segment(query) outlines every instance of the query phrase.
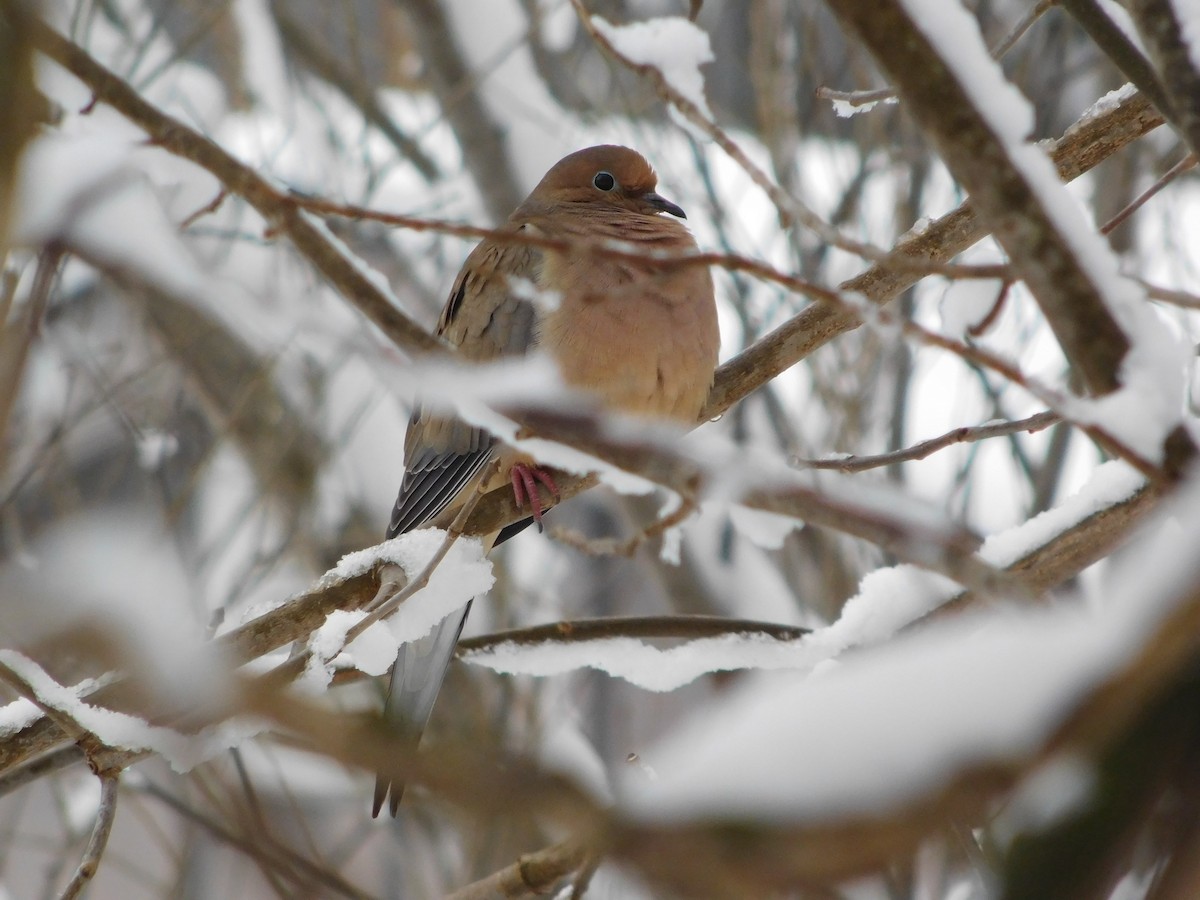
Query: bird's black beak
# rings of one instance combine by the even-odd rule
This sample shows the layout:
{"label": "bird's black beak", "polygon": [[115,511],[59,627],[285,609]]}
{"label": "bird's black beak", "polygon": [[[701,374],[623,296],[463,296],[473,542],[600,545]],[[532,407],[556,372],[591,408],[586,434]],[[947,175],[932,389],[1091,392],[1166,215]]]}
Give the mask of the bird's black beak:
{"label": "bird's black beak", "polygon": [[641,199],[650,205],[660,210],[682,219],[687,219],[686,214],[682,208],[654,192],[649,192],[642,195]]}

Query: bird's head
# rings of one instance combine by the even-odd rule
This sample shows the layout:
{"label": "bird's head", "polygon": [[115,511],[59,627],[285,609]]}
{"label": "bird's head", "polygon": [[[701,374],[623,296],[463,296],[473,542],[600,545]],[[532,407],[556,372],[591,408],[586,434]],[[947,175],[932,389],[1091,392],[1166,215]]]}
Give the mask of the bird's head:
{"label": "bird's head", "polygon": [[657,178],[650,164],[636,151],[619,145],[601,145],[580,150],[565,157],[551,168],[531,194],[525,205],[540,208],[574,205],[593,205],[597,208],[619,208],[647,215],[665,212],[680,218],[686,218],[684,210],[656,193]]}

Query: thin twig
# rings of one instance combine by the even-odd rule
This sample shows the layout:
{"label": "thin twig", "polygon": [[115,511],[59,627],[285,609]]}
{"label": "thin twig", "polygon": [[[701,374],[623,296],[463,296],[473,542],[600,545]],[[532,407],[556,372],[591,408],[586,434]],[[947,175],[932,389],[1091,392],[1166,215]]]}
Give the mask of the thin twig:
{"label": "thin twig", "polygon": [[111,831],[115,815],[119,790],[119,776],[115,773],[100,773],[101,795],[96,821],[83,856],[72,878],[60,896],[62,900],[74,900],[84,889],[94,876],[98,868]]}
{"label": "thin twig", "polygon": [[269,868],[301,889],[312,886],[307,881],[317,881],[329,892],[355,900],[369,900],[372,896],[349,883],[338,873],[316,864],[299,853],[270,839],[260,841],[240,836],[212,817],[198,810],[151,782],[145,780],[136,789],[142,793],[158,800],[185,818],[197,824],[218,840],[242,852],[265,868]]}
{"label": "thin twig", "polygon": [[1174,289],[1163,288],[1140,279],[1134,279],[1144,288],[1151,299],[1186,308],[1200,309],[1200,295]]}
{"label": "thin twig", "polygon": [[592,539],[574,530],[563,527],[553,528],[550,533],[552,538],[575,549],[592,556],[614,556],[631,557],[646,541],[658,536],[687,519],[698,507],[695,497],[680,495],[680,503],[677,509],[659,517],[626,540],[610,539]]}
{"label": "thin twig", "polygon": [[1131,202],[1100,228],[1101,234],[1107,235],[1129,219],[1133,214],[1177,177],[1196,166],[1198,159],[1195,153],[1190,153],[1165,173],[1149,188]]}
{"label": "thin twig", "polygon": [[1023,419],[1010,422],[989,423],[973,427],[960,427],[937,437],[920,442],[910,447],[878,455],[866,456],[847,455],[842,457],[814,459],[792,459],[791,464],[799,468],[835,470],[848,473],[863,471],[909,461],[923,459],[935,452],[958,443],[968,443],[1021,432],[1035,433],[1061,421],[1063,416],[1053,411],[1045,411]]}
{"label": "thin twig", "polygon": [[[291,197],[296,205],[314,213],[376,222],[419,232],[431,232],[465,238],[490,240],[496,243],[536,247],[541,249],[594,255],[601,258],[653,263],[664,268],[675,266],[717,266],[733,271],[743,271],[788,286],[799,293],[812,296],[815,286],[765,265],[761,261],[730,253],[701,252],[679,253],[671,251],[646,250],[621,241],[557,238],[522,230],[505,230],[381,211],[358,205],[336,202],[308,195],[293,193]],[[922,274],[934,274],[957,279],[1002,279],[1012,275],[1008,264],[962,264],[908,256],[892,251],[887,257],[888,268]]]}

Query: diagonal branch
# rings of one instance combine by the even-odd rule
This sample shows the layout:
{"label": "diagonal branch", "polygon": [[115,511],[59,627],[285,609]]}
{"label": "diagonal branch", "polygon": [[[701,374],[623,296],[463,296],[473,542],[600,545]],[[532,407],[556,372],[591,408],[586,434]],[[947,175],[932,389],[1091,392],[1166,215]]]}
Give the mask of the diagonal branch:
{"label": "diagonal branch", "polygon": [[[846,310],[814,304],[721,366],[703,415],[706,420],[722,414],[736,402],[838,336],[860,325],[858,316]],[[1047,149],[1063,180],[1073,180],[1165,121],[1146,98],[1139,94],[1121,100],[1116,106],[1099,115],[1084,117]],[[891,256],[948,261],[988,235],[988,226],[966,202],[919,231],[902,236]],[[872,302],[881,306],[896,298],[920,279],[913,270],[894,267],[884,260],[838,286],[841,292],[859,292]]]}
{"label": "diagonal branch", "polygon": [[273,232],[282,233],[346,300],[353,304],[399,347],[411,354],[445,351],[445,346],[397,308],[390,297],[354,261],[346,256],[297,206],[288,195],[211,140],[146,101],[132,86],[91,57],[88,53],[43,22],[35,21],[30,28],[35,47],[72,73],[92,90],[97,100],[107,103],[147,133],[153,144],[190,161],[213,174],[227,191],[242,197],[264,217]]}
{"label": "diagonal branch", "polygon": [[[1009,255],[1014,271],[1033,294],[1065,354],[1090,393],[1103,396],[1121,388],[1121,367],[1131,344],[1104,298],[1110,289],[1085,262],[1086,249],[1061,231],[1053,200],[1039,192],[1037,158],[1022,158],[1025,147],[1004,134],[999,114],[988,114],[976,105],[962,59],[951,65],[930,35],[920,28],[910,7],[899,0],[881,2],[855,0],[830,5],[847,30],[857,35],[895,84],[922,130],[932,139],[954,177],[969,192],[971,205]],[[1168,472],[1176,476],[1197,449],[1180,425],[1169,435],[1164,448]],[[955,4],[955,15],[968,15]]]}
{"label": "diagonal branch", "polygon": [[1066,355],[1092,393],[1102,395],[1119,389],[1119,368],[1131,344],[1102,299],[1103,289],[1061,233],[1028,172],[1015,160],[993,121],[977,108],[970,91],[901,1],[852,0],[830,5],[847,30],[858,37],[896,85],[913,117],[934,143],[955,178],[969,192],[973,209],[1006,251],[1016,272],[1035,296]]}
{"label": "diagonal branch", "polygon": [[1190,35],[1191,47],[1185,36],[1175,6],[1168,0],[1133,0],[1128,5],[1160,74],[1163,90],[1170,108],[1168,113],[1177,125],[1193,153],[1200,154],[1200,71],[1195,60],[1197,34]]}

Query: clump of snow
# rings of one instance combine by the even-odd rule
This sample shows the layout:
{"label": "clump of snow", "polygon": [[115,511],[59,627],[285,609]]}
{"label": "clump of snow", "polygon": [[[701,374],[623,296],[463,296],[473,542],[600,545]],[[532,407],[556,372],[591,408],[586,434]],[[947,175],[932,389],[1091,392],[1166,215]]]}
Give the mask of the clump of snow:
{"label": "clump of snow", "polygon": [[22,730],[37,721],[43,714],[41,709],[29,699],[21,698],[0,707],[0,738],[6,738]]}
{"label": "clump of snow", "polygon": [[175,435],[155,429],[143,429],[137,440],[136,449],[139,466],[148,471],[157,471],[165,461],[169,459],[177,453],[179,448],[179,442]]}
{"label": "clump of snow", "polygon": [[225,702],[229,688],[226,662],[220,647],[205,639],[204,630],[188,600],[191,587],[176,545],[163,532],[159,523],[128,513],[87,512],[75,515],[44,533],[32,547],[37,564],[35,571],[5,570],[0,588],[8,598],[3,609],[3,630],[7,641],[25,643],[44,639],[50,634],[84,628],[121,653],[122,668],[143,686],[176,703],[187,703],[191,709]]}
{"label": "clump of snow", "polygon": [[134,716],[91,705],[81,699],[79,687],[66,687],[56,682],[36,662],[13,650],[0,649],[0,662],[18,675],[33,691],[41,703],[64,714],[109,747],[137,752],[146,751],[162,756],[177,772],[186,772],[268,729],[269,723],[252,719],[235,719],[202,729],[194,734],[185,734],[165,727],[152,725]]}
{"label": "clump of snow", "polygon": [[549,642],[533,645],[509,642],[466,654],[464,660],[503,673],[544,677],[589,667],[623,679],[648,691],[673,691],[705,674],[743,669],[807,670],[851,647],[886,640],[898,630],[956,595],[962,587],[948,578],[906,565],[873,572],[862,581],[859,593],[845,604],[839,621],[795,640],[783,640],[759,634],[731,634],[690,641],[663,649],[637,639],[620,637],[578,642]]}
{"label": "clump of snow", "polygon": [[809,680],[793,676],[738,689],[695,715],[660,746],[644,754],[661,776],[651,784],[622,777],[618,783],[620,805],[642,820],[673,821],[714,815],[800,821],[878,814],[924,794],[961,767],[1030,753],[1072,701],[1129,651],[1124,631],[1089,621],[1077,611],[1037,612],[1026,615],[974,616],[955,619],[858,654],[855,659]]}
{"label": "clump of snow", "polygon": [[894,97],[882,98],[884,99],[861,103],[854,103],[845,99],[832,98],[830,102],[835,115],[841,118],[850,118],[862,114],[869,113],[882,103],[886,105],[894,105],[898,103],[898,99]]}
{"label": "clump of snow", "polygon": [[14,244],[36,246],[61,238],[105,261],[134,268],[165,289],[182,296],[194,296],[205,279],[193,256],[185,247],[139,169],[134,142],[125,125],[112,125],[104,118],[84,124],[73,118],[69,127],[33,140],[22,158],[16,194],[16,222]]}
{"label": "clump of snow", "polygon": [[[494,582],[491,564],[484,554],[482,543],[478,538],[459,537],[452,545],[429,577],[427,584],[405,600],[385,622],[371,626],[347,647],[343,647],[347,632],[366,615],[362,612],[333,611],[310,639],[311,654],[306,672],[306,682],[316,686],[327,686],[335,669],[352,665],[371,675],[382,675],[395,658],[399,645],[425,636],[441,621],[475,597],[489,591]],[[378,565],[390,563],[402,567],[408,584],[420,575],[443,546],[448,532],[433,527],[409,532],[375,546],[348,554],[320,580],[320,586],[327,586],[372,570]]]}
{"label": "clump of snow", "polygon": [[[636,65],[647,65],[656,68],[673,88],[701,111],[707,120],[713,119],[704,94],[704,79],[699,67],[714,60],[714,56],[708,34],[692,22],[682,17],[662,17],[618,27],[595,15],[592,20],[597,31],[611,43],[618,53]],[[672,108],[670,113],[683,128],[695,132],[694,126]],[[696,134],[701,139],[707,136]]]}
{"label": "clump of snow", "polygon": [[1129,498],[1145,484],[1143,476],[1124,462],[1114,460],[1105,463],[1095,469],[1087,483],[1065,501],[1016,526],[988,537],[980,550],[980,557],[999,568],[1009,566],[1095,513]]}
{"label": "clump of snow", "polygon": [[1068,136],[1083,125],[1118,108],[1122,103],[1136,95],[1137,89],[1130,81],[1122,86],[1107,93],[1095,101],[1068,130],[1065,136]]}
{"label": "clump of snow", "polygon": [[[1053,607],[989,609],[933,623],[883,645],[861,651],[818,677],[759,678],[702,709],[656,748],[643,754],[660,775],[653,783],[620,772],[618,802],[629,814],[647,821],[673,821],[720,816],[797,822],[885,814],[934,790],[970,768],[1032,757],[1084,697],[1143,650],[1145,640],[1181,600],[1190,598],[1200,574],[1200,559],[1194,551],[1194,535],[1200,527],[1200,478],[1194,478],[1140,531],[1126,554],[1117,558],[1096,603],[1061,603]],[[1035,808],[1018,809],[1018,814],[1044,823],[1067,810],[1087,792],[1088,773],[1069,762],[1039,772],[1027,790],[1054,788]],[[855,632],[864,637],[872,629],[860,623]],[[1110,471],[1099,482],[1121,480]]]}
{"label": "clump of snow", "polygon": [[584,668],[591,668],[625,680],[648,691],[661,692],[673,691],[705,674],[755,667],[780,661],[780,653],[790,642],[756,634],[752,635],[728,635],[691,641],[669,648],[659,648],[634,638],[619,637],[577,642],[547,642],[536,644],[504,643],[464,655],[465,660],[505,674],[520,674],[546,677]]}
{"label": "clump of snow", "polygon": [[396,657],[398,642],[384,622],[375,622],[347,646],[346,641],[347,632],[368,615],[363,611],[337,611],[330,613],[320,628],[313,632],[308,641],[309,656],[303,681],[308,686],[322,689],[327,688],[336,669],[353,668],[372,676],[384,675]]}

